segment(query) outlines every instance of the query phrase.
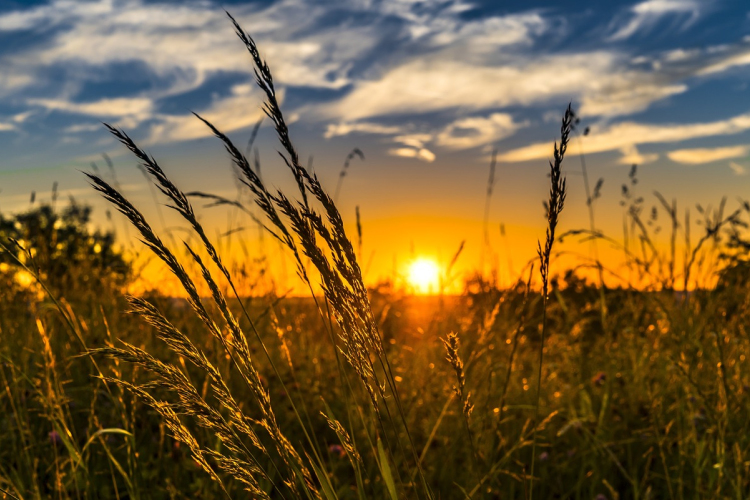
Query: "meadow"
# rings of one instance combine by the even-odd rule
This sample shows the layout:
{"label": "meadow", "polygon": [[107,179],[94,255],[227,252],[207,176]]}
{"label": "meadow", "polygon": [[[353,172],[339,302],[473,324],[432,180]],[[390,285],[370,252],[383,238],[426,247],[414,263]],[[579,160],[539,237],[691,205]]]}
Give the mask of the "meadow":
{"label": "meadow", "polygon": [[[75,204],[59,209],[44,204],[21,214],[0,216],[0,389],[0,499],[60,498],[461,499],[745,499],[750,491],[750,452],[747,356],[750,351],[747,241],[748,202],[678,213],[677,204],[657,195],[638,196],[636,167],[622,189],[628,235],[622,240],[591,227],[559,235],[557,221],[565,215],[566,183],[562,164],[578,160],[566,149],[577,122],[570,107],[561,116],[560,135],[550,162],[546,228],[535,258],[515,285],[502,289],[481,273],[466,279],[462,295],[415,296],[393,286],[368,287],[362,278],[355,236],[348,235],[335,203],[315,175],[302,166],[277,99],[272,74],[252,39],[235,23],[240,42],[248,49],[285,164],[298,189],[292,193],[269,189],[252,163],[221,131],[221,124],[202,121],[223,144],[254,204],[241,207],[259,216],[269,237],[285,248],[309,296],[288,298],[280,289],[259,295],[245,295],[243,282],[259,274],[258,262],[229,263],[200,221],[190,198],[124,130],[109,130],[139,160],[164,202],[178,213],[192,233],[186,244],[167,244],[132,203],[100,175],[87,174],[93,188],[126,217],[148,255],[164,263],[183,289],[179,299],[154,292],[131,298],[123,291],[137,278],[137,269],[119,247],[113,234],[89,230],[90,209]],[[570,269],[555,266],[562,245],[569,239],[618,247],[626,264],[617,269],[594,258]],[[655,244],[656,221],[666,222],[667,245]],[[704,233],[689,235],[690,214],[703,220]],[[586,203],[593,214],[600,189],[588,190]],[[604,287],[604,275],[620,277],[617,286]]]}

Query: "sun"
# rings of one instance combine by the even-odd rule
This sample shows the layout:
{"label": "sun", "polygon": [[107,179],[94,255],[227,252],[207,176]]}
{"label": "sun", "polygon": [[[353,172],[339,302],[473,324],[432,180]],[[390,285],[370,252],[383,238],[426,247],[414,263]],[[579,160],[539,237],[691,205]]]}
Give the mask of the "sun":
{"label": "sun", "polygon": [[422,257],[413,261],[410,265],[408,271],[408,282],[417,294],[428,294],[438,292],[440,281],[440,273],[438,264],[433,259]]}

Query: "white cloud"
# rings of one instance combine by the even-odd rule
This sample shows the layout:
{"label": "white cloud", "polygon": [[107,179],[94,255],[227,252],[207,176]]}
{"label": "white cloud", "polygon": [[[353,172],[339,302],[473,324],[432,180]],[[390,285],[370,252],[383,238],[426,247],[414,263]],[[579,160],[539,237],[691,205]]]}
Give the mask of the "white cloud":
{"label": "white cloud", "polygon": [[593,84],[594,87],[599,87],[593,92],[584,94],[581,98],[581,104],[580,113],[584,116],[609,116],[626,115],[647,109],[652,103],[684,92],[689,88],[684,84],[666,84],[655,81],[648,81],[649,77],[643,78],[641,82],[635,83],[628,79],[638,74],[622,74],[620,75],[613,75],[608,79],[603,77],[598,84]]}
{"label": "white cloud", "polygon": [[427,143],[431,142],[433,138],[432,134],[420,133],[416,133],[414,134],[406,134],[394,137],[394,141],[398,142],[407,146],[418,149],[423,147]]}
{"label": "white cloud", "polygon": [[50,110],[62,111],[70,113],[102,117],[116,117],[139,116],[145,117],[149,116],[153,108],[153,102],[147,98],[126,98],[122,98],[102,99],[97,101],[81,103],[50,99],[31,99],[27,102],[32,105],[38,105]]}
{"label": "white cloud", "polygon": [[732,170],[735,174],[736,175],[740,176],[745,175],[747,174],[747,170],[744,166],[739,164],[735,162],[729,162],[729,165]]}
{"label": "white cloud", "polygon": [[401,147],[403,148],[393,148],[388,151],[390,155],[403,157],[414,158],[430,163],[435,160],[436,156],[433,152],[425,148]]}
{"label": "white cloud", "polygon": [[[56,0],[46,6],[0,15],[0,30],[42,30],[54,25],[56,29],[50,41],[7,57],[5,62],[12,69],[30,68],[38,69],[46,65],[70,66],[72,70],[93,72],[95,68],[116,62],[141,62],[156,75],[169,81],[168,87],[159,90],[174,93],[196,88],[211,74],[227,71],[253,74],[249,57],[241,48],[222,9],[208,2],[164,3],[146,3],[141,0],[82,2]],[[303,3],[299,0],[283,0],[261,10],[257,6],[237,5],[231,11],[246,30],[258,39],[265,57],[273,63],[275,79],[282,85],[287,83],[328,88],[339,88],[349,82],[345,75],[351,61],[373,45],[376,39],[371,28],[343,26],[335,30],[310,30],[327,14],[324,7]]]}
{"label": "white cloud", "polygon": [[[52,0],[48,5],[0,14],[0,32],[26,30],[39,33],[38,42],[29,44],[20,50],[0,52],[0,96],[16,95],[22,102],[25,95],[34,94],[26,103],[68,112],[103,117],[120,116],[120,126],[134,127],[150,119],[172,122],[167,118],[156,116],[161,99],[197,89],[214,75],[246,73],[248,82],[253,83],[252,64],[249,56],[233,32],[230,22],[220,7],[204,0],[179,3],[152,3],[141,0],[106,0],[83,2],[68,0]],[[257,39],[265,57],[273,67],[275,80],[280,89],[289,84],[321,88],[337,89],[349,83],[347,75],[351,64],[378,41],[373,27],[342,25],[335,30],[315,28],[325,19],[328,8],[298,0],[283,0],[270,6],[246,5],[233,6],[232,12],[245,29]],[[135,73],[149,82],[149,89],[135,96],[115,95],[96,103],[82,103],[87,97],[82,92],[88,82],[101,82],[109,78],[119,80],[122,76],[114,73],[115,63],[136,63]],[[247,116],[254,116],[257,103],[246,102]],[[237,110],[229,126],[234,127],[241,119]],[[54,80],[49,75],[51,67],[56,69]],[[174,133],[163,132],[159,135],[175,137]],[[191,137],[198,133],[193,130],[184,137]]]}
{"label": "white cloud", "polygon": [[[260,107],[259,91],[248,85],[238,85],[233,87],[231,95],[215,100],[205,109],[195,111],[225,133],[254,125],[264,115]],[[212,132],[206,125],[191,114],[179,115],[167,115],[161,114],[156,117],[158,123],[151,126],[150,135],[146,143],[157,143],[183,141],[196,139],[211,136]],[[279,102],[283,102],[285,92],[281,91],[276,94]]]}
{"label": "white cloud", "polygon": [[489,144],[511,135],[524,124],[515,123],[511,115],[506,113],[494,113],[486,117],[471,117],[457,120],[450,124],[437,135],[436,141],[438,145],[454,149],[465,149]]}
{"label": "white cloud", "polygon": [[631,145],[622,148],[620,151],[622,153],[622,157],[618,159],[618,163],[626,165],[642,165],[654,162],[659,158],[659,155],[655,153],[647,154],[642,154],[635,145]]}
{"label": "white cloud", "polygon": [[629,9],[626,21],[615,28],[615,32],[607,38],[611,41],[625,40],[638,33],[653,29],[657,22],[667,16],[675,16],[679,19],[684,21],[682,27],[685,28],[697,20],[700,14],[701,6],[696,0],[648,0],[637,4]]}
{"label": "white cloud", "polygon": [[493,17],[472,21],[468,21],[445,17],[426,30],[430,37],[430,44],[434,46],[452,47],[463,46],[460,50],[469,55],[497,53],[498,48],[516,45],[528,45],[538,36],[549,29],[548,23],[539,13],[533,12],[497,17]]}
{"label": "white cloud", "polygon": [[535,37],[549,28],[548,22],[537,12],[525,12],[492,17],[468,19],[460,14],[475,8],[473,4],[460,0],[451,2],[439,1],[387,0],[379,2],[365,2],[358,6],[364,11],[377,11],[382,15],[394,17],[406,22],[405,32],[413,42],[421,42],[432,47],[471,48],[463,52],[466,55],[479,52],[496,52],[499,47],[530,43]]}
{"label": "white cloud", "polygon": [[736,158],[746,156],[750,153],[750,146],[731,146],[729,147],[684,149],[672,151],[667,154],[668,158],[675,162],[685,164],[703,164],[728,159]]}
{"label": "white cloud", "polygon": [[356,122],[352,123],[344,122],[343,123],[329,124],[326,129],[324,136],[327,139],[334,137],[348,135],[354,133],[378,134],[387,135],[402,133],[402,127],[396,126],[381,125],[381,124],[365,122]]}
{"label": "white cloud", "polygon": [[16,130],[16,126],[14,124],[10,123],[6,123],[0,122],[0,132],[3,132]]}
{"label": "white cloud", "polygon": [[[582,145],[587,153],[595,153],[619,150],[627,150],[634,145],[681,142],[686,140],[705,137],[736,134],[750,129],[750,113],[724,120],[704,123],[680,124],[646,124],[631,122],[624,122],[598,129],[594,126]],[[519,162],[532,160],[545,159],[552,156],[552,143],[541,142],[507,152],[498,157],[498,161],[509,162]]]}
{"label": "white cloud", "polygon": [[732,53],[723,58],[717,60],[700,69],[697,74],[701,76],[714,74],[723,72],[732,68],[750,65],[750,49],[747,47],[743,47],[744,51],[740,51],[736,53]]}
{"label": "white cloud", "polygon": [[487,145],[514,134],[517,129],[528,124],[515,122],[510,114],[502,113],[493,113],[486,117],[478,116],[457,119],[444,127],[429,132],[415,133],[404,133],[409,127],[405,126],[385,125],[368,122],[345,122],[329,125],[324,136],[328,138],[356,133],[365,133],[383,135],[391,135],[393,141],[419,150],[427,143],[434,143],[439,146],[451,149],[466,149],[479,146]]}
{"label": "white cloud", "polygon": [[[8,95],[28,87],[33,84],[35,80],[33,74],[29,72],[26,68],[11,68],[7,65],[3,72],[0,72],[0,96]],[[2,63],[1,58],[0,63]]]}
{"label": "white cloud", "polygon": [[501,64],[471,64],[459,58],[424,57],[407,62],[369,80],[357,83],[355,89],[341,100],[324,106],[322,112],[332,117],[352,121],[387,115],[428,112],[452,109],[479,110],[517,105],[528,105],[560,100],[576,99],[581,102],[581,113],[587,116],[614,116],[634,113],[645,109],[655,102],[687,90],[685,83],[676,83],[662,75],[646,69],[630,67],[629,62],[623,55],[606,51],[596,51],[591,53],[563,54],[530,58],[510,58]]}
{"label": "white cloud", "polygon": [[85,132],[92,132],[101,131],[104,129],[102,124],[92,124],[94,123],[87,124],[77,124],[66,127],[63,131],[66,133],[71,133],[73,134]]}
{"label": "white cloud", "polygon": [[[573,93],[581,80],[594,77],[592,72],[583,65],[577,66],[571,63],[572,72],[559,72],[560,68],[557,64],[530,63],[528,67],[501,66],[497,67],[472,65],[459,60],[431,59],[420,58],[390,69],[371,80],[359,83],[353,91],[340,101],[326,107],[331,115],[353,120],[375,116],[435,111],[460,107],[473,110],[519,103],[528,103],[562,93]],[[556,82],[552,75],[563,77]]]}
{"label": "white cloud", "polygon": [[27,121],[28,118],[32,116],[37,112],[33,110],[29,110],[31,111],[27,111],[20,113],[18,113],[12,116],[12,121],[16,123],[21,124]]}
{"label": "white cloud", "polygon": [[436,159],[436,155],[424,146],[433,140],[432,134],[418,133],[413,134],[407,134],[398,136],[393,139],[405,147],[393,148],[388,151],[390,155],[403,157],[416,158],[431,163]]}
{"label": "white cloud", "polygon": [[[333,97],[325,103],[289,110],[308,120],[331,119],[323,135],[327,138],[356,133],[397,135],[425,129],[405,119],[395,125],[378,123],[377,117],[442,112],[432,124],[423,145],[459,149],[484,145],[511,135],[519,126],[502,107],[579,102],[581,116],[617,117],[645,110],[654,103],[687,91],[691,77],[716,74],[736,66],[750,65],[750,47],[743,43],[710,49],[676,49],[657,56],[641,56],[622,48],[605,47],[547,52],[536,41],[569,29],[568,19],[541,10],[468,19],[461,14],[474,7],[467,1],[357,0],[338,6],[334,17],[328,4],[307,0],[284,0],[231,6],[233,15],[256,38],[281,90],[289,85],[327,90]],[[206,136],[202,126],[190,117],[165,114],[159,110],[164,98],[200,88],[208,91],[210,79],[228,75],[252,78],[252,65],[220,7],[209,1],[158,3],[141,0],[102,0],[86,2],[51,0],[47,5],[0,14],[0,32],[30,30],[39,34],[39,42],[20,50],[0,53],[0,96],[13,95],[23,102],[83,115],[118,118],[118,125],[132,127],[148,123],[151,140],[176,141]],[[652,28],[667,18],[685,27],[707,7],[698,0],[647,0],[632,6],[611,27],[611,39],[624,39]],[[225,130],[253,125],[260,97],[240,94],[235,90],[226,98],[213,98],[203,112]],[[150,86],[136,95],[114,96],[86,103],[86,83],[119,78],[117,63],[134,63]],[[50,67],[64,74],[65,87],[48,77]]]}

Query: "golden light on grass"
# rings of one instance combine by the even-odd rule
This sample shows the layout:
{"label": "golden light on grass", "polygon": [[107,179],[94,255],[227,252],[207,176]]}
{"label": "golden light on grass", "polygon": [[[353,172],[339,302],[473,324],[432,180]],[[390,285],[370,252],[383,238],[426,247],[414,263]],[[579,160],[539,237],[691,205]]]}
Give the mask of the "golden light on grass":
{"label": "golden light on grass", "polygon": [[408,284],[412,287],[414,292],[420,294],[428,294],[437,292],[439,288],[440,276],[440,270],[438,265],[433,259],[425,257],[419,257],[410,264],[408,271]]}

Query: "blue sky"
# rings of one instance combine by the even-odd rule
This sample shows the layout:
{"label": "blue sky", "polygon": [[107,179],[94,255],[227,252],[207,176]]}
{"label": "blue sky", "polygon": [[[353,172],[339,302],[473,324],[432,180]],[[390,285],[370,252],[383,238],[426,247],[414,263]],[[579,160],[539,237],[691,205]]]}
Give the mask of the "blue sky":
{"label": "blue sky", "polygon": [[[750,186],[750,102],[747,85],[750,75],[750,5],[742,1],[661,0],[596,2],[592,1],[430,1],[392,0],[237,2],[116,0],[27,2],[3,0],[0,9],[0,208],[20,208],[33,188],[42,192],[54,181],[83,199],[90,196],[78,171],[107,152],[122,171],[125,188],[140,193],[138,172],[101,126],[102,120],[123,128],[190,184],[231,191],[228,166],[219,146],[189,111],[197,111],[242,143],[260,116],[260,94],[254,87],[250,59],[235,36],[222,9],[228,9],[257,42],[278,83],[294,138],[304,155],[313,155],[316,171],[332,185],[346,153],[356,145],[365,152],[366,162],[352,166],[342,206],[362,204],[366,213],[395,217],[395,212],[481,218],[487,164],[493,147],[499,149],[499,186],[495,217],[502,220],[516,206],[522,224],[542,224],[540,204],[546,190],[544,172],[563,109],[571,101],[591,133],[572,149],[586,152],[594,176],[603,176],[614,208],[629,165],[637,163],[650,186],[690,203],[718,201],[720,195],[741,196]],[[266,169],[277,169],[272,131],[263,127],[259,145]],[[584,214],[581,202],[569,217]],[[580,168],[577,160],[570,159],[568,169]]]}

